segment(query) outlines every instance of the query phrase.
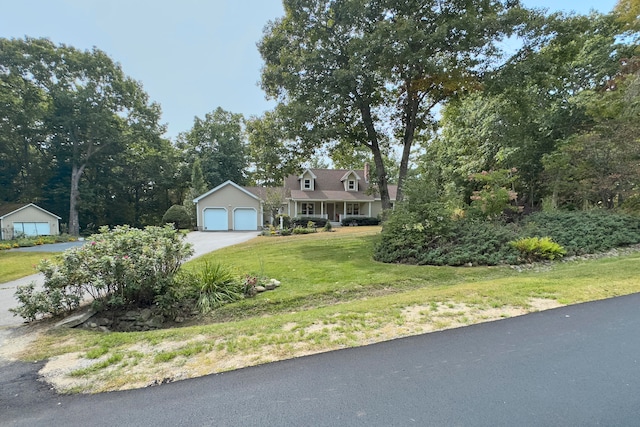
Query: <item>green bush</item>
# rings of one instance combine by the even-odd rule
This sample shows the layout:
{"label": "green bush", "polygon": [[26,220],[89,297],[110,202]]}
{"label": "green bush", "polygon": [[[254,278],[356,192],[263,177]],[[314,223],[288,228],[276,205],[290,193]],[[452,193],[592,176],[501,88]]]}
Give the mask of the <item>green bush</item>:
{"label": "green bush", "polygon": [[605,251],[615,248],[640,243],[640,217],[612,213],[607,211],[596,210],[594,211],[568,211],[539,212],[526,217],[522,224],[523,231],[521,237],[529,236],[540,237],[549,236],[566,250],[568,255],[578,255],[594,253]]}
{"label": "green bush", "polygon": [[163,224],[173,224],[176,229],[187,229],[191,228],[192,222],[191,216],[188,209],[182,205],[173,205],[166,211],[162,218]]}
{"label": "green bush", "polygon": [[318,230],[316,228],[312,227],[305,227],[297,226],[293,228],[292,233],[295,234],[309,234],[314,233]]}
{"label": "green bush", "polygon": [[342,219],[341,224],[344,226],[352,226],[350,225],[359,226],[372,226],[381,224],[379,218],[373,217],[348,217]]}
{"label": "green bush", "polygon": [[[632,216],[615,214],[601,211],[583,212],[540,212],[531,215],[518,222],[509,223],[499,220],[481,220],[463,217],[456,220],[432,214],[438,210],[410,211],[400,208],[385,222],[380,239],[374,250],[374,258],[379,261],[393,263],[444,265],[459,265],[470,264],[477,265],[516,264],[538,257],[535,251],[525,257],[511,242],[530,237],[542,239],[547,237],[558,244],[569,256],[600,252],[623,246],[640,243],[640,218]],[[539,254],[544,260],[561,253],[549,247],[550,253]]]}
{"label": "green bush", "polygon": [[313,222],[313,226],[319,228],[323,228],[328,220],[324,218],[316,217],[300,216],[302,217],[295,217],[291,219],[291,223],[293,227],[308,227],[308,222]]}
{"label": "green bush", "polygon": [[282,227],[283,229],[287,229],[291,228],[292,220],[291,222],[291,217],[285,214],[279,214],[276,218],[275,224],[273,224],[277,227],[281,226],[280,225],[280,221],[282,218]]}
{"label": "green bush", "polygon": [[554,242],[548,237],[532,237],[528,238],[523,238],[509,243],[518,250],[527,261],[532,262],[544,260],[552,260],[563,257],[566,252],[562,246]]}
{"label": "green bush", "polygon": [[173,292],[174,278],[182,263],[192,252],[190,245],[183,240],[183,236],[170,226],[160,227],[148,227],[142,230],[125,226],[119,226],[110,231],[107,227],[102,227],[99,234],[92,235],[84,246],[65,251],[57,264],[46,260],[39,265],[39,269],[45,276],[44,291],[36,291],[27,287],[18,289],[16,295],[21,304],[13,313],[31,320],[35,319],[38,315],[56,314],[74,309],[86,295],[92,297],[97,308],[119,307],[127,305],[150,306]]}
{"label": "green bush", "polygon": [[181,280],[186,280],[187,286],[192,287],[197,293],[197,301],[196,305],[201,313],[206,313],[227,303],[236,301],[244,297],[244,288],[243,284],[232,270],[220,263],[212,263],[206,262],[203,268],[196,272],[191,272],[182,277]]}

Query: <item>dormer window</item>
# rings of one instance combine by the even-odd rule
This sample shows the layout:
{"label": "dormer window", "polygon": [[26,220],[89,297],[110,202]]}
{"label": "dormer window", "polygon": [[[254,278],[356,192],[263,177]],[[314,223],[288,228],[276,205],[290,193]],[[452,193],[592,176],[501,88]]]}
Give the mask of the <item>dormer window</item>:
{"label": "dormer window", "polygon": [[344,186],[344,191],[359,191],[359,186],[358,181],[361,179],[355,171],[351,170],[346,173],[342,176],[341,180]]}
{"label": "dormer window", "polygon": [[311,170],[307,169],[298,177],[300,184],[300,189],[304,191],[315,191],[315,181],[317,177],[315,175]]}

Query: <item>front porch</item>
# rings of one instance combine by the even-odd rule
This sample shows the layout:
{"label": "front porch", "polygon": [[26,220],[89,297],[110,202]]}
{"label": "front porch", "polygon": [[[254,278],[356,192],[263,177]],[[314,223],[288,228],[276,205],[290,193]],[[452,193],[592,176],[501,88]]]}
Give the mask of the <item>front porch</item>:
{"label": "front porch", "polygon": [[327,219],[333,223],[337,222],[341,223],[343,219],[351,217],[369,217],[373,216],[372,201],[360,202],[326,201],[318,201],[304,202],[296,201],[293,205],[293,210],[289,215],[294,217],[303,216],[318,217]]}

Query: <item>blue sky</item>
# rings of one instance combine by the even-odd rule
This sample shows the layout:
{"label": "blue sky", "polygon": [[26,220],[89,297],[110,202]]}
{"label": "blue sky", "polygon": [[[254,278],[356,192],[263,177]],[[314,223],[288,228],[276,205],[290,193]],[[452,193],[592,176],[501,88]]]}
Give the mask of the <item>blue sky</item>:
{"label": "blue sky", "polygon": [[[162,106],[164,122],[168,124],[167,136],[172,137],[191,128],[195,116],[202,117],[219,106],[234,113],[241,113],[246,117],[260,114],[273,106],[265,97],[258,85],[262,63],[256,45],[267,22],[283,14],[282,0],[17,0],[0,0],[0,38],[43,37],[81,49],[100,48],[121,64],[126,74],[142,83],[150,98]],[[587,13],[592,9],[606,13],[613,9],[617,0],[522,0],[526,6],[583,13]]]}

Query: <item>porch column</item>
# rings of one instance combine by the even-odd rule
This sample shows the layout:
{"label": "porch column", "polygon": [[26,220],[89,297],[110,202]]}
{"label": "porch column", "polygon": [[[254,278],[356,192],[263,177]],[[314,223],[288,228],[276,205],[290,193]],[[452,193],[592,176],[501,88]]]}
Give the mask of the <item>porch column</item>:
{"label": "porch column", "polygon": [[372,215],[372,202],[368,202],[368,216],[371,217]]}
{"label": "porch column", "polygon": [[297,217],[298,215],[298,202],[296,201],[294,201],[294,213],[295,213],[294,217]]}
{"label": "porch column", "polygon": [[347,213],[347,203],[345,200],[343,208],[343,217],[346,217]]}
{"label": "porch column", "polygon": [[324,202],[321,201],[320,204],[321,202],[321,218],[324,218]]}

